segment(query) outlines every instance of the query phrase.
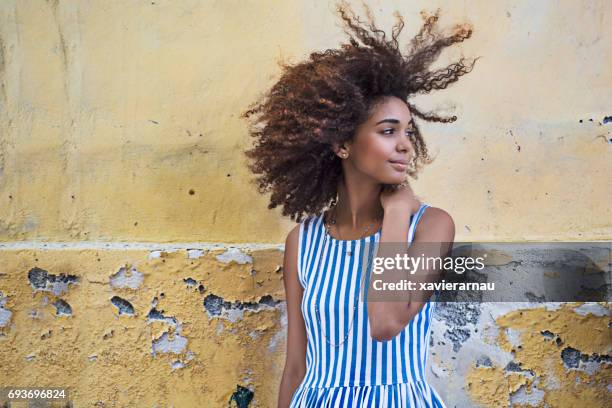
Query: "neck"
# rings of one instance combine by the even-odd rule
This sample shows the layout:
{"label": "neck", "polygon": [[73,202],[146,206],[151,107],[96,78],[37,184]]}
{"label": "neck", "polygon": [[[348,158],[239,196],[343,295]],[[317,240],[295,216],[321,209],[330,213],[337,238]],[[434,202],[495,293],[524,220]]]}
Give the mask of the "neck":
{"label": "neck", "polygon": [[380,199],[381,184],[377,183],[352,182],[350,180],[345,181],[341,178],[338,183],[338,201],[334,211],[337,224],[346,225],[353,229],[359,229],[371,224],[377,220],[381,220],[384,212]]}

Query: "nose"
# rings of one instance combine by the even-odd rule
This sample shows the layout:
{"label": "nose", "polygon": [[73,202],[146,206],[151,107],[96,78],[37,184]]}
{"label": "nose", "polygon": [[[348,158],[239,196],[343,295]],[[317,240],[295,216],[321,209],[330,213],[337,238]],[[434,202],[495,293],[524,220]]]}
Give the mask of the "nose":
{"label": "nose", "polygon": [[412,153],[413,151],[413,147],[412,143],[409,139],[408,137],[402,137],[399,142],[397,146],[398,151],[402,152],[403,153]]}

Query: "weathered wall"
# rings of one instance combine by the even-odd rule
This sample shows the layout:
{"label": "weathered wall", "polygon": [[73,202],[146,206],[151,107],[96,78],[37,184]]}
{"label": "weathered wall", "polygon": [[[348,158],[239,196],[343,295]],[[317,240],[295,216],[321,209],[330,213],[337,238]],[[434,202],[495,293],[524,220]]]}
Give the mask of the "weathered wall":
{"label": "weathered wall", "polygon": [[3,251],[0,266],[2,287],[0,291],[0,383],[6,385],[35,385],[64,386],[74,391],[75,406],[176,406],[226,406],[231,397],[241,401],[253,392],[252,406],[272,407],[284,361],[284,340],[282,271],[277,263],[283,258],[280,248],[255,251],[251,254],[234,249],[178,250],[171,248],[149,251],[139,249],[111,250],[101,247],[97,249],[26,249]]}
{"label": "weathered wall", "polygon": [[[285,1],[236,2],[158,1],[140,2],[0,1],[0,378],[0,385],[72,386],[76,406],[226,406],[230,399],[244,406],[274,407],[284,359],[286,324],[282,279],[282,242],[293,223],[266,209],[267,201],[252,189],[241,151],[251,144],[238,114],[278,77],[277,59],[297,60],[312,50],[335,46],[344,38],[331,2]],[[439,66],[461,55],[482,56],[473,71],[447,90],[414,99],[420,107],[458,115],[459,121],[451,124],[420,124],[436,160],[413,185],[428,204],[446,209],[455,219],[458,241],[611,240],[612,232],[610,173],[612,169],[612,5],[606,1],[564,1],[430,2],[370,1],[381,26],[391,28],[393,9],[406,16],[405,40],[420,27],[419,10],[443,6],[442,27],[469,20],[476,28],[472,39],[443,53]],[[427,375],[451,407],[574,406],[604,406],[611,394],[609,305],[451,304],[437,308]]]}

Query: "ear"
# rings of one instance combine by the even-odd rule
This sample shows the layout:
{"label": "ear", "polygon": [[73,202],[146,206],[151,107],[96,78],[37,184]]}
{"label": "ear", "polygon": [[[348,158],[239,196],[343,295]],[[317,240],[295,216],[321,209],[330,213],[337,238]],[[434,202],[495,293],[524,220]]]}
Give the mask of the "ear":
{"label": "ear", "polygon": [[340,157],[342,153],[350,154],[349,153],[349,149],[346,144],[343,144],[341,145],[337,143],[333,143],[332,145],[332,149],[336,156]]}

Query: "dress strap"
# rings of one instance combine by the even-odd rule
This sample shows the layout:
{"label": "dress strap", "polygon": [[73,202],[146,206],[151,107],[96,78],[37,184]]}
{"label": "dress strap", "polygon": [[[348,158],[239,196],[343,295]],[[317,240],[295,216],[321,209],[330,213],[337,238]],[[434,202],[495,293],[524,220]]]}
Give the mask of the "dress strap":
{"label": "dress strap", "polygon": [[416,227],[423,214],[425,210],[429,205],[425,203],[422,203],[420,207],[415,214],[413,214],[411,223],[408,234],[408,242],[410,243],[413,241],[415,232],[416,231]]}
{"label": "dress strap", "polygon": [[320,238],[317,232],[319,230],[318,225],[322,220],[316,216],[309,216],[300,223],[298,243],[298,263],[297,267],[298,271],[298,278],[303,288],[306,288],[308,279],[305,272],[307,268],[308,262],[313,245],[314,245],[313,240],[316,240]]}

